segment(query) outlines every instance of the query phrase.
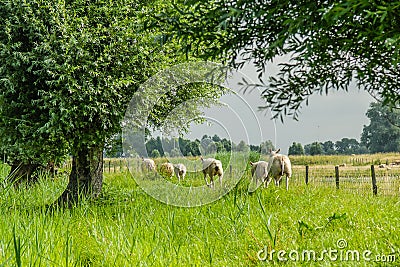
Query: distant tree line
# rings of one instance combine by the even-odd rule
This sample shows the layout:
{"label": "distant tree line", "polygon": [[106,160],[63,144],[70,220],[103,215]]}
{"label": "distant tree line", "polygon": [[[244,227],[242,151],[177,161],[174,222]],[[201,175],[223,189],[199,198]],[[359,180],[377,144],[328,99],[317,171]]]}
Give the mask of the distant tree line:
{"label": "distant tree line", "polygon": [[361,154],[370,153],[367,147],[353,138],[343,138],[340,140],[335,142],[331,141],[319,142],[312,142],[314,143],[304,145],[304,147],[299,143],[294,142],[289,148],[288,155],[321,155],[350,154]]}
{"label": "distant tree line", "polygon": [[327,155],[342,154],[360,154],[386,152],[400,152],[400,110],[383,106],[379,103],[371,103],[366,115],[370,120],[369,125],[364,125],[360,142],[353,138],[342,138],[341,140],[334,142],[330,141],[320,142],[314,142],[303,146],[299,143],[294,142],[289,148],[288,155],[316,155],[323,154]]}
{"label": "distant tree line", "polygon": [[244,141],[242,140],[237,144],[225,138],[221,138],[216,134],[213,136],[204,135],[201,139],[190,140],[181,137],[168,139],[169,138],[162,138],[158,137],[149,139],[146,143],[146,148],[149,156],[154,158],[162,156],[172,157],[187,156],[197,156],[230,151],[241,152],[255,151],[266,154],[269,149],[275,148],[270,140],[263,142],[259,145],[249,145]]}
{"label": "distant tree line", "polygon": [[[206,155],[215,153],[235,151],[236,152],[244,152],[253,151],[265,154],[271,149],[275,149],[271,140],[265,141],[258,145],[248,144],[242,140],[237,144],[225,138],[221,138],[216,134],[213,136],[205,135],[200,139],[191,140],[180,137],[176,138],[170,138],[152,137],[145,143],[148,156],[155,158],[164,156],[169,157],[192,156]],[[105,157],[111,157],[132,156],[134,155],[123,155],[122,142],[120,135],[114,137],[106,144],[105,151]]]}

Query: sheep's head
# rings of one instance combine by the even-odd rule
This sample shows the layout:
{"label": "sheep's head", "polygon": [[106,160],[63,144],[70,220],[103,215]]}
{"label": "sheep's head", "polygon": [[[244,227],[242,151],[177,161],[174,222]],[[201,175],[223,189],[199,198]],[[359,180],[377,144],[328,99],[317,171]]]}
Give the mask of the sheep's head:
{"label": "sheep's head", "polygon": [[274,152],[271,148],[269,151],[269,155],[272,156],[274,156],[280,152],[280,149],[278,149],[275,151]]}

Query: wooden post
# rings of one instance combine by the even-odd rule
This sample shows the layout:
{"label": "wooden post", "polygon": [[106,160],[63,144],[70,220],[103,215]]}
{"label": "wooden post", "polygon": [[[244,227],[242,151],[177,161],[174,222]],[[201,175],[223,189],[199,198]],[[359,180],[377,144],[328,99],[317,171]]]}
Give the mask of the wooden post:
{"label": "wooden post", "polygon": [[108,171],[110,174],[111,170],[111,160],[109,160],[108,165]]}
{"label": "wooden post", "polygon": [[335,174],[336,188],[339,189],[339,166],[335,166]]}
{"label": "wooden post", "polygon": [[376,178],[374,166],[375,165],[371,165],[371,170],[372,184],[373,194],[376,195],[377,195],[377,189]]}
{"label": "wooden post", "polygon": [[305,168],[306,173],[305,176],[305,182],[307,186],[309,182],[309,166],[307,165],[305,166],[306,170]]}
{"label": "wooden post", "polygon": [[230,163],[229,173],[230,171],[230,176],[232,176],[232,165]]}
{"label": "wooden post", "polygon": [[120,172],[122,172],[122,162],[121,158],[119,162]]}

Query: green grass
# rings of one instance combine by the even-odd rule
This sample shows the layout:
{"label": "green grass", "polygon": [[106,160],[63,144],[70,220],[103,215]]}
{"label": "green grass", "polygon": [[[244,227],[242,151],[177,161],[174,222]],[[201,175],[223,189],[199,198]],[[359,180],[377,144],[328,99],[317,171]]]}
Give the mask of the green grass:
{"label": "green grass", "polygon": [[[46,205],[54,201],[66,185],[65,175],[56,179],[41,179],[38,184],[28,188],[15,189],[3,185],[0,190],[0,266],[270,266],[382,266],[382,262],[375,261],[377,255],[394,255],[395,262],[387,263],[387,267],[400,265],[399,242],[400,232],[399,196],[372,196],[372,192],[360,195],[347,190],[337,190],[332,186],[294,184],[286,191],[283,185],[280,189],[272,185],[266,189],[261,188],[252,194],[247,193],[248,175],[230,192],[219,200],[211,204],[189,208],[176,207],[164,204],[147,195],[136,183],[130,173],[105,173],[103,194],[95,201],[84,201],[72,209],[46,209]],[[352,250],[371,251],[372,262],[364,261],[360,253],[360,261],[346,261],[338,259],[330,261],[327,255],[321,260],[278,261],[277,251],[300,252],[312,250],[318,252],[338,249],[338,256]],[[257,254],[263,256],[264,250],[268,252],[275,250],[272,262],[259,260]],[[339,250],[336,243],[341,239],[346,239],[347,247]],[[0,169],[0,174],[5,176],[6,170]]]}

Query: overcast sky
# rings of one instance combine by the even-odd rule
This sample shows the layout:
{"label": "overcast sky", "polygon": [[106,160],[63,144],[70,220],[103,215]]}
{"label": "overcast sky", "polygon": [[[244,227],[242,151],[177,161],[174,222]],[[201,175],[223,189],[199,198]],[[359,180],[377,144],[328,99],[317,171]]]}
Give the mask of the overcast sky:
{"label": "overcast sky", "polygon": [[[272,121],[270,113],[260,112],[257,107],[265,104],[256,90],[250,93],[226,96],[221,99],[227,106],[205,110],[209,125],[193,126],[192,133],[185,136],[191,139],[200,138],[205,134],[211,135],[216,134],[220,136],[229,138],[236,143],[242,140],[252,144],[259,144],[260,141],[271,140],[277,148],[281,148],[283,153],[287,153],[290,145],[294,142],[299,142],[303,145],[316,141],[336,141],[345,137],[359,139],[364,125],[369,124],[369,119],[364,115],[373,99],[368,93],[352,88],[349,92],[339,91],[332,91],[327,95],[313,95],[309,100],[309,106],[303,106],[297,122],[290,117],[286,117],[283,124],[280,120]],[[230,81],[228,86],[236,91],[240,87],[234,84],[244,75],[256,82],[257,74],[251,66],[247,66]],[[276,64],[272,64],[268,70],[273,76],[277,69]]]}

